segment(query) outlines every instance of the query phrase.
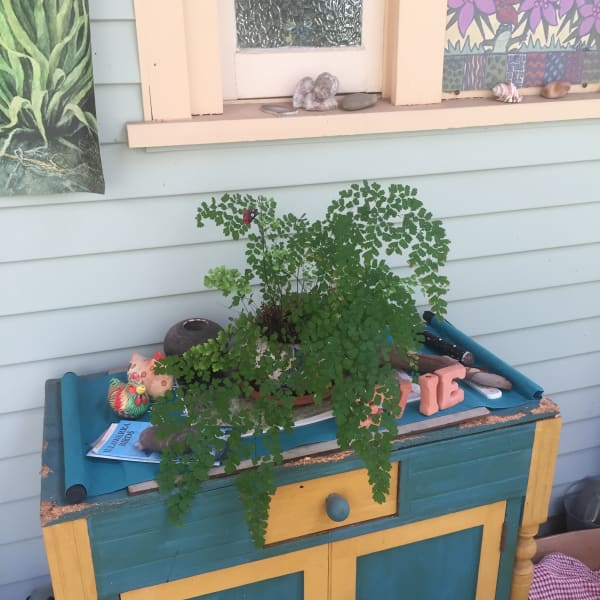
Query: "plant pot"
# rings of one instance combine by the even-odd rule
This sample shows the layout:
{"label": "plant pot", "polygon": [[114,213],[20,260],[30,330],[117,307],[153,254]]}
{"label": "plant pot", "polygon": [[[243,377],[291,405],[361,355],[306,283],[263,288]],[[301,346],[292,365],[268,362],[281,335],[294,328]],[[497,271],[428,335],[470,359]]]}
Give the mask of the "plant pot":
{"label": "plant pot", "polygon": [[170,328],[167,333],[164,340],[164,351],[167,356],[174,355],[180,355],[193,346],[204,343],[210,339],[216,338],[219,333],[223,328],[214,322],[204,318],[188,318],[177,323]]}
{"label": "plant pot", "polygon": [[[295,396],[292,404],[294,407],[303,406],[309,405],[314,403],[314,396],[311,394],[305,394],[307,395]],[[255,400],[260,397],[260,390],[254,390],[251,394],[251,398]]]}

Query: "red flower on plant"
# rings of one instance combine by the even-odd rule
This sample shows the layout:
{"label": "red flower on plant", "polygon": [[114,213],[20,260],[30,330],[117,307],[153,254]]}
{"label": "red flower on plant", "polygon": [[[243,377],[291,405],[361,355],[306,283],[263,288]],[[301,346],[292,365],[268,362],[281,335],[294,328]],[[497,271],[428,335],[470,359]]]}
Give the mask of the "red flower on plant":
{"label": "red flower on plant", "polygon": [[519,3],[521,0],[496,0],[496,15],[498,22],[504,24],[517,25],[518,19],[518,14],[514,5]]}
{"label": "red flower on plant", "polygon": [[254,208],[250,208],[250,209],[245,210],[243,214],[243,220],[244,224],[248,225],[252,223],[252,222],[258,215],[258,210]]}

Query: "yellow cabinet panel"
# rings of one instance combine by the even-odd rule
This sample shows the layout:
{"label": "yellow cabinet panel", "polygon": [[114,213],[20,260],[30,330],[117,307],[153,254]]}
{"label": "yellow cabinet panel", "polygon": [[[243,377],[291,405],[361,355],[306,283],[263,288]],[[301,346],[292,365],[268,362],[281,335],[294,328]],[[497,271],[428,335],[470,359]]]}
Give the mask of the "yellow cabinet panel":
{"label": "yellow cabinet panel", "polygon": [[477,577],[477,587],[475,600],[491,600],[495,598],[501,547],[502,530],[506,509],[506,502],[502,501],[458,512],[352,538],[332,544],[331,557],[331,600],[355,600],[357,580],[357,559],[362,556],[446,535],[479,526],[483,529]]}
{"label": "yellow cabinet panel", "polygon": [[196,596],[214,593],[293,573],[303,572],[304,586],[304,600],[327,600],[329,571],[328,550],[327,545],[281,555],[262,560],[247,563],[153,586],[138,589],[120,594],[121,600],[185,600]]}

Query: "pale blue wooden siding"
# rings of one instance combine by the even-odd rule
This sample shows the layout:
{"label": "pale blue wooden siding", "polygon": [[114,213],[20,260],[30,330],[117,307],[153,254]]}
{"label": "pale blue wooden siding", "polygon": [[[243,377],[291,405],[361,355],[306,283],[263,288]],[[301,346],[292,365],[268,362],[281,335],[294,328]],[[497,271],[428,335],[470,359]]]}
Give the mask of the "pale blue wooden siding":
{"label": "pale blue wooden siding", "polygon": [[543,385],[560,407],[565,420],[551,512],[560,510],[560,496],[572,481],[600,471],[600,204],[598,189],[600,120],[416,134],[228,145],[158,152],[127,149],[124,122],[141,118],[133,13],[130,0],[91,0],[94,60],[99,123],[107,188],[105,196],[82,194],[41,197],[0,198],[0,379],[3,385],[0,412],[0,598],[21,600],[48,571],[37,518],[44,381],[70,370],[82,373],[124,366],[133,350],[150,352],[158,348],[168,327],[182,318],[198,314],[224,323],[227,315],[226,302],[202,286],[203,272],[216,262],[241,262],[241,245],[220,239],[216,230],[195,228],[195,209],[202,198],[232,190],[260,191],[277,197],[285,210],[298,209],[317,216],[342,185],[364,178],[406,182],[418,188],[420,197],[445,223],[453,243],[447,272],[452,282],[448,319]]}

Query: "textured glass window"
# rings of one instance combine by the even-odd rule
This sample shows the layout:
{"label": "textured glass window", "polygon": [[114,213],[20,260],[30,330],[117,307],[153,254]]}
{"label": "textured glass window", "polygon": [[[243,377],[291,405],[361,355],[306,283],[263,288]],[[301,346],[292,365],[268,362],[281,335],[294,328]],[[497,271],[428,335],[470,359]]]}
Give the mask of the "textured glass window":
{"label": "textured glass window", "polygon": [[265,48],[314,47],[320,48],[331,47],[360,46],[362,27],[362,0],[235,0],[237,43],[239,49]]}

